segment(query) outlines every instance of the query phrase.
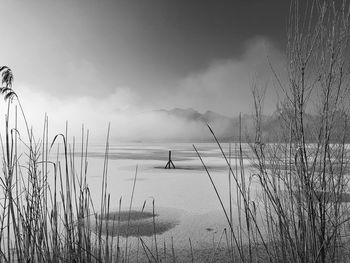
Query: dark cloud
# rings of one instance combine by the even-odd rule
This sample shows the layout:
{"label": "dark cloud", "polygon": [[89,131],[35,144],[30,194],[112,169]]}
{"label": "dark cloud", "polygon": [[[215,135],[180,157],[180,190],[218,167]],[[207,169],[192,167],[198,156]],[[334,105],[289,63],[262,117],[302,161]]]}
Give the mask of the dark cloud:
{"label": "dark cloud", "polygon": [[[4,0],[2,4],[2,42],[0,50],[1,63],[13,68],[16,80],[14,88],[26,87],[25,94],[31,86],[34,95],[39,93],[43,101],[53,99],[58,106],[62,102],[62,109],[68,103],[70,108],[75,105],[69,101],[91,100],[98,104],[108,101],[108,110],[113,112],[127,104],[130,109],[149,110],[158,108],[193,107],[203,111],[210,109],[233,116],[237,111],[249,111],[249,79],[257,72],[265,80],[267,74],[266,55],[271,55],[279,64],[283,58],[282,51],[285,44],[286,19],[290,1],[278,0],[220,0],[179,0],[173,1],[155,0],[101,1],[83,0],[69,1],[37,0],[28,2],[16,0]],[[122,99],[126,93],[131,100],[126,102]],[[45,112],[51,109],[43,108],[34,111]],[[45,103],[37,103],[43,107],[50,107]],[[113,101],[109,98],[118,98]]]}

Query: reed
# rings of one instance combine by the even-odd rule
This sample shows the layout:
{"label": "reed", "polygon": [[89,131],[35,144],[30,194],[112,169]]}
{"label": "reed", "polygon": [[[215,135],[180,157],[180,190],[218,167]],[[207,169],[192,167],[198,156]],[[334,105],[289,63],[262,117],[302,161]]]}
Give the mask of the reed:
{"label": "reed", "polygon": [[[13,76],[11,69],[5,66],[0,68],[2,80],[2,86],[0,90],[7,104],[7,111],[5,115],[5,130],[1,137],[3,173],[0,179],[1,190],[0,213],[0,262],[123,262],[119,248],[119,235],[116,250],[113,245],[114,233],[108,233],[109,220],[101,220],[109,217],[110,198],[107,192],[107,182],[109,143],[109,127],[108,129],[105,150],[105,156],[102,175],[101,202],[98,216],[93,204],[87,180],[89,132],[82,127],[80,154],[76,152],[76,144],[74,136],[72,142],[68,144],[68,123],[65,134],[57,134],[50,143],[49,134],[49,119],[45,115],[43,129],[42,138],[36,139],[27,122],[26,117],[18,96],[12,88]],[[23,120],[25,127],[25,137],[18,129],[18,124]],[[20,108],[21,116],[17,115],[17,107]],[[106,228],[107,232],[102,234],[102,230]]]}
{"label": "reed", "polygon": [[[349,134],[348,130],[349,116],[349,72],[350,9],[349,2],[307,1],[306,9],[301,9],[298,1],[292,1],[288,25],[288,43],[286,51],[288,79],[286,85],[272,66],[271,68],[284,98],[279,115],[281,126],[275,141],[268,143],[266,135],[262,133],[263,115],[264,87],[254,84],[252,88],[255,110],[255,136],[247,138],[249,150],[243,151],[241,129],[240,127],[236,162],[234,167],[212,129],[208,126],[217,144],[229,170],[229,206],[224,206],[224,197],[217,189],[215,183],[198,150],[194,147],[212,184],[229,227],[230,235],[227,241],[232,262],[346,262],[350,261],[349,248],[349,225],[350,217],[347,199],[349,188],[349,154],[348,149]],[[311,121],[307,119],[307,111],[312,111],[317,117]],[[251,168],[245,167],[243,161],[245,157],[249,158],[252,164]],[[232,187],[236,187],[237,197],[232,205]],[[252,193],[252,184],[258,188],[258,194]],[[238,222],[233,222],[232,214],[238,214]]]}
{"label": "reed", "polygon": [[[0,135],[2,153],[3,173],[0,177],[0,262],[133,262],[134,255],[130,256],[134,251],[127,242],[131,225],[131,215],[140,217],[147,216],[152,218],[153,240],[151,244],[147,244],[140,235],[138,239],[149,261],[158,262],[163,262],[158,246],[155,206],[153,199],[152,206],[152,212],[144,212],[146,200],[140,213],[132,212],[133,200],[137,178],[137,166],[135,173],[131,198],[127,214],[121,212],[122,201],[120,197],[118,212],[110,212],[110,196],[107,189],[108,179],[109,143],[110,126],[108,126],[102,171],[101,194],[99,207],[93,202],[87,178],[88,162],[89,131],[82,126],[80,145],[78,150],[75,136],[70,143],[68,133],[68,122],[64,134],[58,134],[51,140],[49,136],[49,118],[45,115],[43,126],[42,138],[36,139],[26,119],[25,112],[16,93],[12,88],[13,76],[11,69],[5,66],[0,68],[0,73],[2,77],[2,86],[0,90],[7,104],[7,110],[5,114],[5,133]],[[18,126],[22,120],[25,127],[25,136],[19,131]],[[123,241],[125,246],[121,242],[122,231],[126,232],[126,237]],[[126,230],[120,224],[126,220],[127,224]],[[18,116],[17,109],[19,107],[21,115]],[[139,247],[136,257],[139,261]]]}

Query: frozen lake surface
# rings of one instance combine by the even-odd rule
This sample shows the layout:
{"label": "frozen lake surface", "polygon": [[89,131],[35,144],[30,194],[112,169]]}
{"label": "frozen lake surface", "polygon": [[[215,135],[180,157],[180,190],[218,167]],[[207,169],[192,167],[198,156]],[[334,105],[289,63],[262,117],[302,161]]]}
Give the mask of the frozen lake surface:
{"label": "frozen lake surface", "polygon": [[[224,229],[229,227],[207,174],[191,143],[129,143],[127,144],[111,144],[109,154],[108,177],[107,191],[111,197],[111,211],[118,211],[120,198],[122,198],[122,210],[128,210],[130,202],[136,168],[138,166],[135,191],[132,210],[139,211],[146,200],[146,210],[151,212],[153,199],[158,223],[170,222],[170,228],[158,236],[158,240],[164,240],[168,242],[172,237],[176,247],[189,247],[189,238],[191,238],[194,248],[213,246],[213,240],[219,239]],[[227,165],[217,145],[213,143],[197,143],[196,146],[209,170],[226,206],[228,205],[228,177],[229,173]],[[99,207],[100,200],[104,154],[105,145],[91,145],[89,149],[88,158],[89,163],[87,177],[95,207]],[[172,159],[177,169],[163,169],[168,160],[168,150],[172,150]],[[229,144],[222,145],[228,156]],[[236,146],[232,144],[232,157]],[[235,158],[231,158],[232,165],[235,166]],[[244,164],[249,165],[250,161],[245,159]],[[237,188],[233,187],[233,192]]]}

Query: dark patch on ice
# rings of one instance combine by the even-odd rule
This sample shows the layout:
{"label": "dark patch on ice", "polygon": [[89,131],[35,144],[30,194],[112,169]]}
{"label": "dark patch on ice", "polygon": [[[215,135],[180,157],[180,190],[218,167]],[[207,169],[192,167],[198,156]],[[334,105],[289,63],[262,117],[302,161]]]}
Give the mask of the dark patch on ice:
{"label": "dark patch on ice", "polygon": [[[200,165],[176,165],[176,163],[175,163],[175,170],[180,170],[197,171],[202,171],[204,170],[204,166]],[[212,165],[214,166],[207,166],[207,168],[210,172],[210,170],[215,171],[224,171],[228,170],[228,166],[216,166]],[[155,169],[164,169],[164,166],[156,166]],[[170,169],[170,170],[174,170],[174,169]]]}
{"label": "dark patch on ice", "polygon": [[136,237],[141,236],[151,236],[155,234],[161,234],[173,228],[179,224],[179,215],[173,211],[169,210],[164,210],[153,215],[153,213],[148,211],[147,212],[137,211],[131,211],[129,216],[129,211],[121,211],[120,213],[117,211],[111,212],[108,218],[107,217],[103,218],[103,225],[102,233],[106,234],[108,230],[109,235],[126,237],[127,236],[132,236]]}
{"label": "dark patch on ice", "polygon": [[[127,221],[130,219],[130,221],[136,220],[140,220],[154,217],[152,212],[147,212],[137,211],[131,210],[130,212],[128,211],[118,211],[110,212],[107,217],[107,215],[103,217],[102,216],[102,220],[107,220],[105,219],[111,220],[118,221],[122,222]],[[155,217],[159,216],[157,215],[159,214],[154,214]]]}

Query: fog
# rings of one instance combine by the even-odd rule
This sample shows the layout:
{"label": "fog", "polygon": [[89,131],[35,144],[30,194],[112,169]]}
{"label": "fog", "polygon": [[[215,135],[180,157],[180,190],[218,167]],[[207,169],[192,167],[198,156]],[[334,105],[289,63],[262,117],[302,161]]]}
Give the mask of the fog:
{"label": "fog", "polygon": [[[36,136],[41,136],[43,129],[45,113],[49,116],[49,130],[52,138],[56,134],[65,132],[66,122],[68,123],[68,132],[70,136],[81,136],[82,125],[89,130],[92,141],[102,142],[106,137],[109,123],[111,124],[111,139],[117,141],[134,140],[162,140],[168,138],[186,139],[194,137],[202,138],[205,125],[199,123],[191,122],[169,115],[164,112],[156,111],[143,107],[139,107],[128,100],[132,97],[127,91],[127,89],[116,89],[112,95],[103,99],[97,99],[93,97],[86,97],[67,99],[58,99],[33,87],[19,86],[17,93],[29,125]],[[11,104],[11,110],[10,115],[12,120],[14,119],[17,106],[18,124],[21,134],[25,133],[25,123],[15,98]],[[2,102],[0,109],[4,120],[6,111],[6,103]],[[4,128],[4,122],[2,122],[2,132]],[[13,120],[11,125],[15,126]]]}
{"label": "fog", "polygon": [[[43,87],[27,85],[24,80],[15,81],[13,87],[22,103],[29,124],[39,136],[42,132],[45,113],[49,116],[50,135],[64,132],[66,123],[68,120],[69,134],[80,136],[82,124],[89,128],[92,138],[100,141],[104,139],[107,132],[108,124],[111,123],[111,139],[116,140],[147,140],[180,139],[204,139],[210,136],[204,123],[189,121],[157,111],[161,109],[184,108],[193,108],[203,113],[209,109],[232,118],[240,113],[253,113],[250,82],[257,79],[260,83],[268,83],[265,107],[267,113],[272,112],[275,108],[277,97],[271,70],[268,64],[268,57],[277,70],[284,62],[282,52],[266,39],[262,38],[255,38],[247,43],[246,50],[240,58],[215,61],[204,70],[190,73],[184,78],[180,79],[174,87],[165,87],[160,93],[150,89],[141,92],[139,88],[123,86],[114,88],[113,92],[107,93],[103,96],[85,95],[82,90],[79,96],[75,95],[62,97],[58,97],[52,94]],[[222,134],[226,127],[217,123],[215,128]],[[5,114],[5,104],[1,103],[1,111]],[[89,85],[88,79],[85,79],[86,85]],[[17,103],[14,99],[13,106]]]}

